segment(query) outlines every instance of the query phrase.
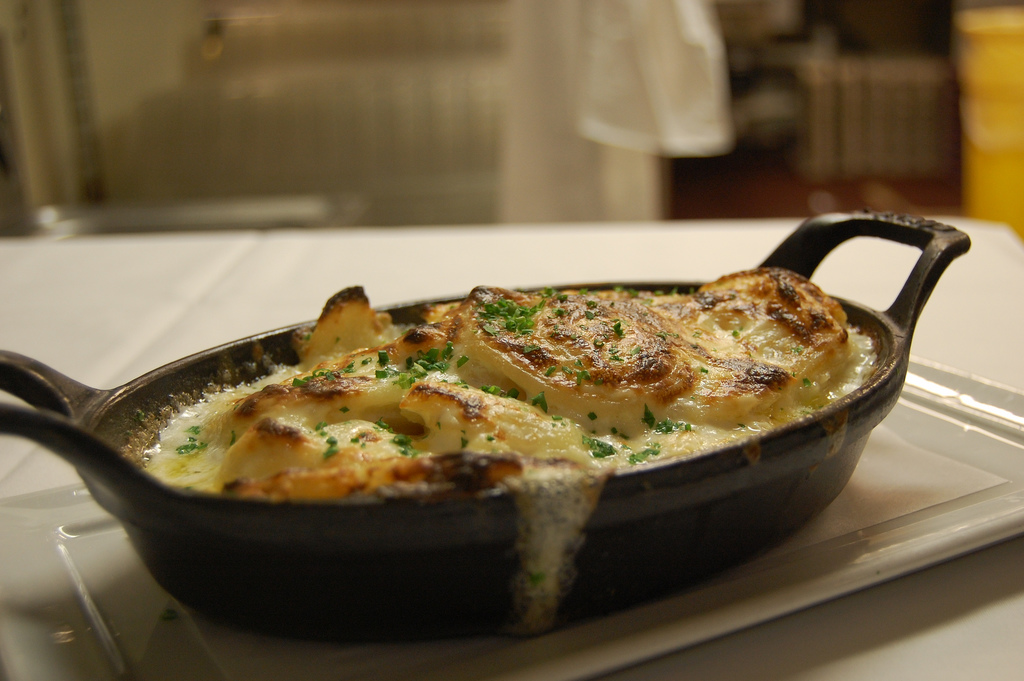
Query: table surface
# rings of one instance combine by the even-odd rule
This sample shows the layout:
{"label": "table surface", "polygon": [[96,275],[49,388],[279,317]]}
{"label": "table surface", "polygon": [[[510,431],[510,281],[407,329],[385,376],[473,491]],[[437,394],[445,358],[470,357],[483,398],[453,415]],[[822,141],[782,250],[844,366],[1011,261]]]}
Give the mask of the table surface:
{"label": "table surface", "polygon": [[[800,221],[784,220],[364,229],[353,228],[306,231],[194,233],[0,241],[0,348],[26,354],[86,384],[102,388],[115,386],[162,364],[219,343],[316,317],[324,301],[335,291],[353,284],[363,285],[375,306],[461,293],[478,284],[518,287],[604,281],[701,281],[758,264]],[[750,678],[773,679],[1019,678],[1024,658],[1024,538],[1016,538],[948,562],[607,676],[613,680]],[[964,230],[972,237],[972,252],[954,263],[940,281],[919,322],[912,354],[1018,389],[1024,389],[1024,353],[1019,351],[1024,324],[1012,292],[1024,290],[1024,245],[1004,226],[957,218],[939,218]],[[829,292],[882,310],[889,306],[917,258],[916,249],[874,239],[859,239],[843,245],[823,263],[813,279]],[[3,436],[0,440],[0,499],[77,483],[75,471],[56,457],[26,442]]]}

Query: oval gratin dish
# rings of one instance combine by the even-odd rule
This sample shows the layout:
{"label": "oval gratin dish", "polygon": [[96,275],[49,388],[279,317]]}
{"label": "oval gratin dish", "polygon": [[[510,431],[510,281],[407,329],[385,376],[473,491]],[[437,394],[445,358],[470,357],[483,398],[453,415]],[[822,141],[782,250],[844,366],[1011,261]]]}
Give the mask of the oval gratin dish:
{"label": "oval gratin dish", "polygon": [[[235,385],[260,378],[274,363],[297,363],[291,340],[301,324],[228,343],[166,365],[115,389],[89,388],[25,356],[0,351],[0,387],[32,406],[0,405],[0,432],[30,438],[73,463],[97,503],[121,522],[133,546],[157,582],[183,604],[215,620],[272,634],[331,640],[388,640],[518,631],[515,585],[520,579],[521,513],[512,494],[498,489],[476,494],[272,502],[197,492],[160,483],[140,466],[140,455],[160,426],[140,417],[199,397],[210,385]],[[609,613],[685,588],[778,542],[822,511],[847,484],[872,429],[884,419],[899,397],[908,367],[911,338],[920,313],[944,269],[969,248],[969,237],[953,228],[917,217],[867,212],[823,215],[803,222],[764,262],[810,277],[826,255],[851,237],[876,237],[917,247],[922,253],[890,309],[881,312],[840,299],[851,323],[875,340],[878,367],[864,385],[817,412],[743,441],[688,457],[617,470],[606,479],[571,562],[571,588],[556,602],[555,625]],[[591,290],[618,285],[641,289],[698,286],[693,282],[586,284]],[[416,323],[422,303],[386,309],[397,322]]]}

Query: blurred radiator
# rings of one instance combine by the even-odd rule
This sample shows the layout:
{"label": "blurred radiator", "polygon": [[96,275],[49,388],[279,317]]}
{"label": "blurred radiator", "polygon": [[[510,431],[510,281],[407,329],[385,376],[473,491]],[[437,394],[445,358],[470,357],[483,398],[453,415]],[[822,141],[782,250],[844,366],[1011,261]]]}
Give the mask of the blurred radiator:
{"label": "blurred radiator", "polygon": [[846,56],[834,59],[816,59],[805,61],[797,71],[804,104],[798,135],[796,163],[799,171],[811,181],[858,177],[929,178],[946,176],[954,170],[956,162],[957,118],[954,74],[949,61],[943,58],[899,56]]}

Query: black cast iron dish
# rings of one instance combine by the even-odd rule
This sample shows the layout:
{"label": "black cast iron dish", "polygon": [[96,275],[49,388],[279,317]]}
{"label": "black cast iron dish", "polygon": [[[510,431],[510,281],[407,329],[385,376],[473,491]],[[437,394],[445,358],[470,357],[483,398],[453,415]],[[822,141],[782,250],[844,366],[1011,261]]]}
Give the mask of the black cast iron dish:
{"label": "black cast iron dish", "polygon": [[[211,384],[234,384],[261,376],[270,362],[294,363],[292,327],[237,341],[172,363],[111,391],[88,388],[24,356],[0,352],[0,387],[39,409],[0,405],[0,432],[28,436],[74,464],[97,502],[122,522],[130,540],[157,581],[178,600],[211,617],[246,627],[285,635],[333,639],[387,639],[501,631],[509,622],[512,605],[511,583],[519,567],[516,550],[517,512],[510,494],[496,492],[470,498],[395,498],[374,502],[349,499],[323,503],[270,503],[194,493],[160,484],[133,461],[156,427],[139,425],[177,399],[193,399]],[[968,236],[942,224],[908,216],[866,213],[822,216],[805,222],[764,262],[810,276],[829,251],[854,236],[878,237],[918,247],[923,252],[891,308],[882,313],[842,300],[851,321],[876,338],[879,368],[863,387],[818,412],[751,440],[688,458],[618,471],[606,483],[575,561],[578,575],[559,612],[563,622],[610,612],[685,587],[778,541],[819,513],[841,491],[855,468],[869,434],[896,403],[906,375],[911,335],[922,308],[947,264],[970,248]],[[390,310],[398,321],[416,321],[418,304]],[[625,284],[639,288],[666,288],[675,283]]]}

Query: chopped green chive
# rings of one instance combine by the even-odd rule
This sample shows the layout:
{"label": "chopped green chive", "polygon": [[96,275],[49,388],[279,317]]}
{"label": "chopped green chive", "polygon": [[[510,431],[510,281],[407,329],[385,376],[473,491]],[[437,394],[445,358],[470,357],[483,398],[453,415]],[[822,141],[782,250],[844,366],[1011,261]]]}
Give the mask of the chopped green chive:
{"label": "chopped green chive", "polygon": [[628,462],[635,465],[644,462],[649,458],[660,454],[660,443],[655,443],[650,446],[642,450],[642,451],[631,454],[628,458]]}
{"label": "chopped green chive", "polygon": [[501,329],[521,335],[529,334],[535,326],[534,316],[543,306],[544,302],[532,307],[520,305],[511,300],[503,299],[498,301],[481,305],[477,310],[478,318],[493,323],[484,324],[483,329],[492,335],[496,335]]}
{"label": "chopped green chive", "polygon": [[409,457],[415,457],[420,453],[412,445],[412,439],[409,435],[401,434],[397,434],[392,438],[392,442],[398,446],[400,451],[401,455]]}
{"label": "chopped green chive", "polygon": [[653,413],[649,408],[649,406],[645,404],[643,418],[640,420],[650,428],[654,428],[656,421],[656,419]]}
{"label": "chopped green chive", "polygon": [[208,446],[206,442],[198,442],[194,437],[187,437],[188,442],[176,448],[177,454],[182,455],[191,454],[204,449]]}
{"label": "chopped green chive", "polygon": [[612,445],[595,438],[592,438],[584,435],[582,438],[583,444],[589,449],[592,456],[596,458],[606,458],[615,454],[615,449]]}
{"label": "chopped green chive", "polygon": [[655,432],[667,434],[679,431],[680,430],[689,431],[692,429],[689,423],[676,422],[666,418],[655,425],[654,428]]}

